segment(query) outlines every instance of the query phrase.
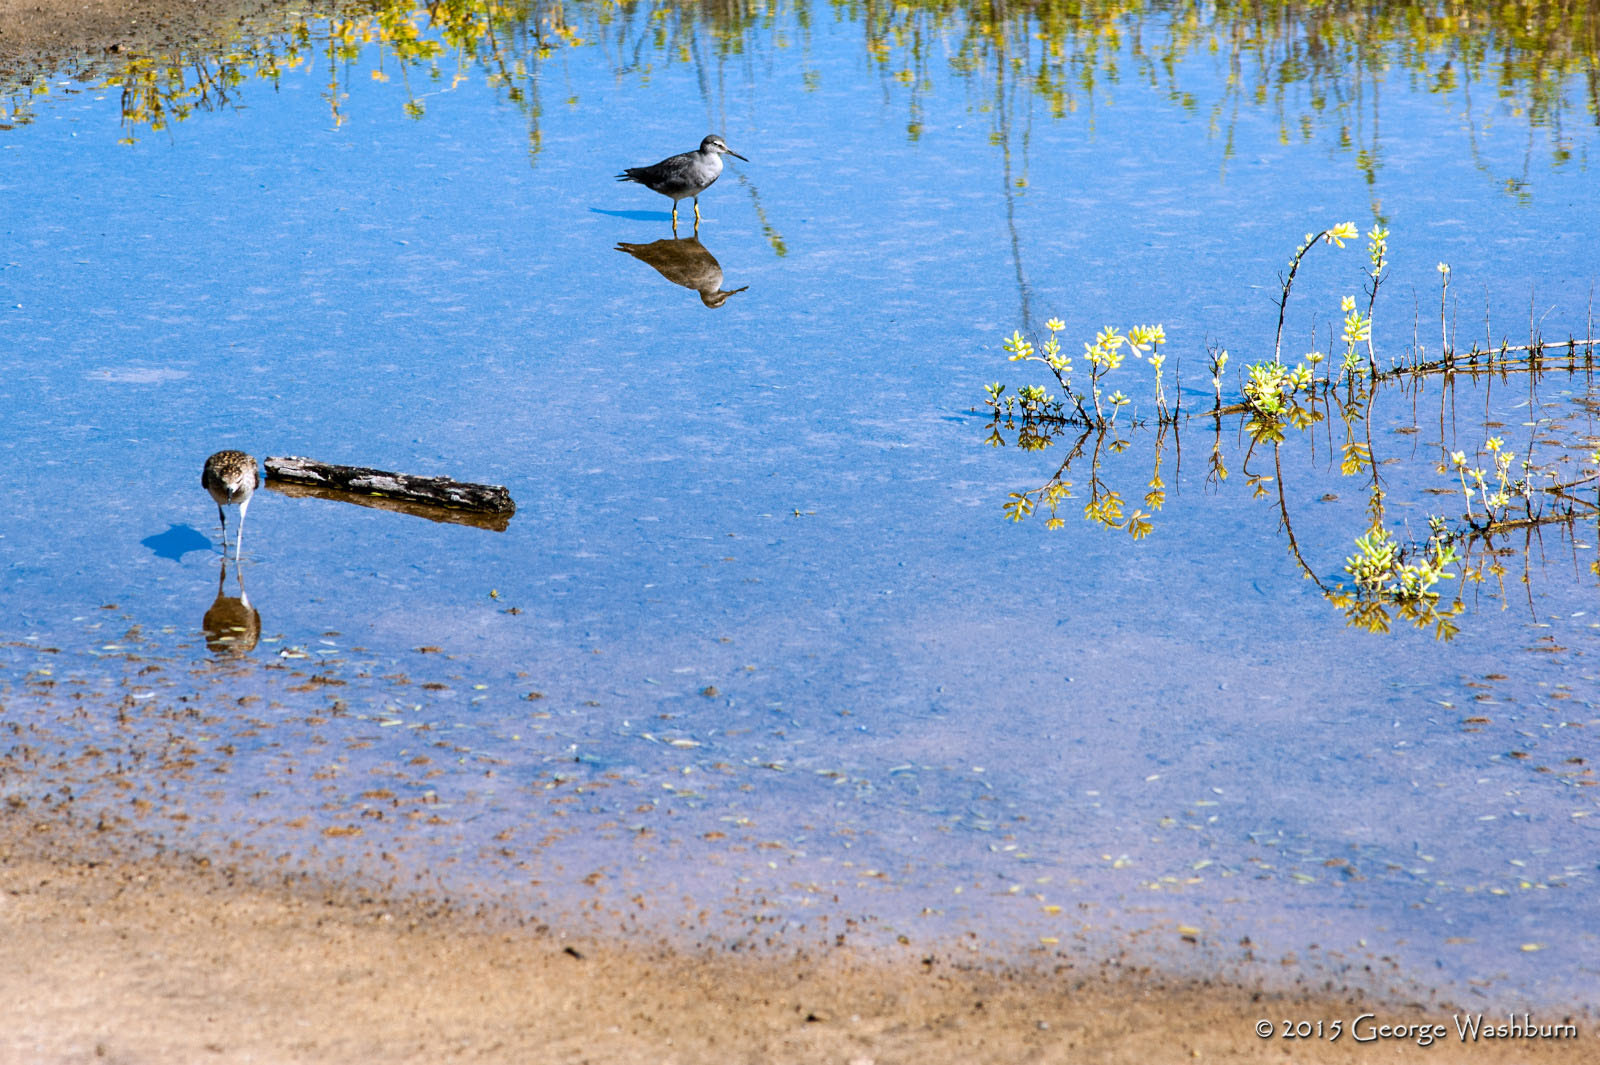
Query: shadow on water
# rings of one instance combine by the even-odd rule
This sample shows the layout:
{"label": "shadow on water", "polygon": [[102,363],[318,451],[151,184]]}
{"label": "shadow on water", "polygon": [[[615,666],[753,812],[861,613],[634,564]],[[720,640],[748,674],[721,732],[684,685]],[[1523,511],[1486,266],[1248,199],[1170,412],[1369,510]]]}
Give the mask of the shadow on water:
{"label": "shadow on water", "polygon": [[656,211],[634,210],[629,211],[594,208],[590,208],[592,213],[633,221],[646,222],[670,222],[671,218],[670,212],[664,211]]}
{"label": "shadow on water", "polygon": [[686,238],[661,239],[648,244],[618,243],[617,250],[627,253],[652,267],[669,281],[697,292],[706,308],[719,308],[733,295],[747,290],[748,286],[723,291],[723,271],[719,262],[697,237]]}
{"label": "shadow on water", "polygon": [[213,545],[211,540],[186,523],[181,525],[173,524],[164,532],[147,537],[140,541],[141,545],[147,547],[158,557],[179,561],[189,552],[210,550]]}
{"label": "shadow on water", "polygon": [[261,637],[261,615],[250,602],[244,587],[241,572],[235,567],[238,596],[229,596],[227,586],[228,561],[225,553],[222,558],[216,596],[201,620],[207,649],[218,658],[236,658],[246,656],[255,649]]}

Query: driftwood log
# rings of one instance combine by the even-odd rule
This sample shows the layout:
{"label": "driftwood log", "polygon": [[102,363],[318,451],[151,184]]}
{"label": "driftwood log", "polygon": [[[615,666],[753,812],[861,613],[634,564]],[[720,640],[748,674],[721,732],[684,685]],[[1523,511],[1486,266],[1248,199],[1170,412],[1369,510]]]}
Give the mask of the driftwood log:
{"label": "driftwood log", "polygon": [[447,516],[426,513],[436,510],[486,516],[495,519],[488,526],[502,528],[517,508],[504,486],[460,482],[446,477],[423,477],[367,468],[324,463],[302,457],[269,457],[264,460],[268,484],[281,490],[291,485],[311,490],[291,494],[312,494],[383,507],[379,500],[406,505],[382,508],[402,510],[438,520],[453,520]]}

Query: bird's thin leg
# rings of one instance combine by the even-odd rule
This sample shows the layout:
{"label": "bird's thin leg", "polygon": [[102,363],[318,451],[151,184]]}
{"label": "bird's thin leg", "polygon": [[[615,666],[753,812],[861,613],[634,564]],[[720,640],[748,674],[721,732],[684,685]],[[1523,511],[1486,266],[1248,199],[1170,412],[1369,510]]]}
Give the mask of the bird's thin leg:
{"label": "bird's thin leg", "polygon": [[676,234],[678,220],[677,209],[677,201],[674,199],[672,210],[672,227],[675,234]]}
{"label": "bird's thin leg", "polygon": [[698,199],[696,195],[693,202],[696,227],[701,220],[701,216],[698,207]]}
{"label": "bird's thin leg", "polygon": [[250,499],[246,498],[241,504],[239,525],[236,534],[236,550],[235,557],[236,567],[238,566],[242,549],[242,536],[245,518]]}

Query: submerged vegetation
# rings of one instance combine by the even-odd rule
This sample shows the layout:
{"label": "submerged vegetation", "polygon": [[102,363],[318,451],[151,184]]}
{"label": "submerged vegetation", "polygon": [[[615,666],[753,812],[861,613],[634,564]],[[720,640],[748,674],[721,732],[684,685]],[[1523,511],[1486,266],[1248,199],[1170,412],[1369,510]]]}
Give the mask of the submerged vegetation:
{"label": "submerged vegetation", "polygon": [[[1535,334],[1527,344],[1457,348],[1450,335],[1449,267],[1441,262],[1440,349],[1433,357],[1417,342],[1401,357],[1382,367],[1373,341],[1377,296],[1386,275],[1389,232],[1376,225],[1367,234],[1364,301],[1351,294],[1341,297],[1338,342],[1307,353],[1290,368],[1282,358],[1284,325],[1296,276],[1312,249],[1343,245],[1358,236],[1354,224],[1343,223],[1307,236],[1290,259],[1282,281],[1272,358],[1245,366],[1237,380],[1237,398],[1225,403],[1226,350],[1209,351],[1213,400],[1209,409],[1185,414],[1165,397],[1179,392],[1176,371],[1165,385],[1163,360],[1152,352],[1167,339],[1161,326],[1102,330],[1082,347],[1090,369],[1088,386],[1074,383],[1072,360],[1062,353],[1060,320],[1047,322],[1048,337],[1038,349],[1017,331],[1002,341],[1010,361],[1045,365],[1062,391],[1057,397],[1039,385],[987,385],[988,443],[1038,452],[1061,444],[1068,452],[1044,484],[1009,495],[1003,507],[1014,522],[1045,508],[1050,529],[1062,528],[1061,505],[1085,490],[1084,519],[1143,539],[1166,500],[1163,462],[1169,448],[1179,453],[1180,430],[1199,422],[1211,435],[1207,483],[1220,486],[1231,474],[1224,457],[1223,432],[1232,429],[1246,444],[1241,466],[1253,496],[1274,503],[1287,549],[1307,579],[1356,626],[1384,632],[1396,616],[1447,639],[1454,635],[1468,585],[1504,576],[1503,547],[1516,534],[1531,544],[1546,526],[1572,533],[1580,519],[1600,519],[1600,441],[1590,423],[1566,433],[1550,418],[1529,422],[1526,444],[1513,448],[1486,408],[1477,445],[1459,449],[1446,445],[1445,407],[1456,421],[1455,396],[1459,390],[1523,380],[1532,398],[1548,374],[1583,375],[1585,417],[1600,409],[1589,396],[1596,345],[1592,320],[1583,336],[1551,345]],[[1428,515],[1425,538],[1400,540],[1387,500],[1403,472],[1380,475],[1374,452],[1374,403],[1383,393],[1409,397],[1416,412],[1423,381],[1441,380],[1440,437],[1425,460],[1434,478],[1429,491],[1458,498],[1461,510]],[[1313,475],[1318,428],[1333,444],[1333,425],[1338,425],[1337,476],[1358,481],[1365,499],[1365,522],[1337,578],[1310,562],[1298,536],[1285,479]],[[1106,468],[1108,456],[1127,454],[1141,434],[1150,441],[1154,461],[1142,507],[1129,513]],[[1123,368],[1123,350],[1148,359],[1155,373],[1152,418],[1117,417],[1129,401],[1108,376]],[[1286,474],[1284,449],[1302,443],[1305,449]],[[1392,430],[1407,435],[1418,433],[1420,416]],[[1089,482],[1081,490],[1070,478],[1076,468]],[[1266,456],[1272,471],[1251,468]],[[1587,572],[1600,577],[1599,560]]]}

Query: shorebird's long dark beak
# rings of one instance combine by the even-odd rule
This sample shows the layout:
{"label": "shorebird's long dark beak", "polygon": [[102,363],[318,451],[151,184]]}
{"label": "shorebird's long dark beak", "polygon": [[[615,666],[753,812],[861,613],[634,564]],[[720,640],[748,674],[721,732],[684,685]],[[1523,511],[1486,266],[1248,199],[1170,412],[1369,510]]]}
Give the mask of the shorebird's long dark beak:
{"label": "shorebird's long dark beak", "polygon": [[725,153],[731,155],[744,161],[749,161],[747,158],[733,151],[724,145],[723,150]]}

